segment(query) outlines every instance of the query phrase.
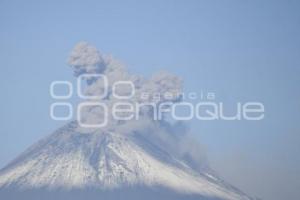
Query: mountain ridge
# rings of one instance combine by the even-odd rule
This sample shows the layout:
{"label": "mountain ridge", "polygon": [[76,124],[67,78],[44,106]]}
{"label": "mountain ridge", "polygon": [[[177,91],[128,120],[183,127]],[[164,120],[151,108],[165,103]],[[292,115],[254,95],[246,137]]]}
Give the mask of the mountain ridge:
{"label": "mountain ridge", "polygon": [[95,132],[83,133],[77,132],[77,122],[72,122],[67,125],[28,148],[28,149],[0,171],[0,194],[8,194],[11,189],[18,191],[42,191],[46,193],[49,191],[69,191],[83,193],[83,191],[91,189],[103,194],[109,193],[111,191],[122,191],[121,193],[126,194],[123,189],[126,188],[134,193],[139,194],[137,188],[146,193],[158,194],[159,188],[164,188],[162,194],[167,194],[171,191],[178,196],[186,196],[185,199],[192,196],[205,197],[213,199],[251,199],[250,197],[225,182],[209,171],[205,170],[200,172],[190,167],[188,163],[165,151],[164,148],[152,142],[147,138],[138,133],[127,135],[109,132],[101,133]]}

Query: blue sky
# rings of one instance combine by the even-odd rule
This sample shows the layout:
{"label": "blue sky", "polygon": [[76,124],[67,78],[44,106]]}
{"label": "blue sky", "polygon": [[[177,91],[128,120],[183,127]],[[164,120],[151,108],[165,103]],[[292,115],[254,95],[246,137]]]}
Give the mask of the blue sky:
{"label": "blue sky", "polygon": [[267,199],[299,199],[300,175],[300,127],[299,122],[300,100],[299,86],[300,82],[300,4],[296,1],[166,1],[66,1],[50,1],[43,3],[39,1],[10,1],[0,0],[0,41],[1,75],[0,84],[1,96],[0,167],[2,167],[35,141],[50,133],[63,124],[51,120],[49,116],[49,106],[53,102],[49,94],[49,85],[54,80],[74,80],[70,69],[66,64],[67,57],[74,45],[80,41],[86,41],[94,45],[105,53],[110,53],[125,63],[130,71],[147,76],[163,69],[174,73],[182,77],[185,83],[185,91],[208,91],[216,93],[216,99],[232,106],[236,101],[262,101],[265,106],[265,120],[257,122],[242,121],[228,122],[221,121],[201,122],[194,120],[189,123],[192,131],[205,148],[212,166],[227,180],[248,193]]}

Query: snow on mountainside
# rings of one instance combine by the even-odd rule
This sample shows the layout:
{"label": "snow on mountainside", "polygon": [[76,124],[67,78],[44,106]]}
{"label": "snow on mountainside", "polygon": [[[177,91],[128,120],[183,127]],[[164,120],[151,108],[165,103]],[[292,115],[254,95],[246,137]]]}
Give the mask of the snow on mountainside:
{"label": "snow on mountainside", "polygon": [[0,188],[4,189],[11,188],[15,188],[23,190],[32,189],[44,188],[48,190],[63,189],[67,190],[76,189],[94,188],[104,190],[110,190],[131,187],[162,187],[181,194],[198,194],[202,196],[221,199],[251,199],[206,171],[200,172],[192,169],[187,163],[182,161],[166,152],[160,147],[138,134],[124,135],[116,133],[100,133],[95,132],[91,133],[79,133],[75,132],[77,126],[76,122],[73,122],[46,138],[31,147],[3,169],[0,172]]}

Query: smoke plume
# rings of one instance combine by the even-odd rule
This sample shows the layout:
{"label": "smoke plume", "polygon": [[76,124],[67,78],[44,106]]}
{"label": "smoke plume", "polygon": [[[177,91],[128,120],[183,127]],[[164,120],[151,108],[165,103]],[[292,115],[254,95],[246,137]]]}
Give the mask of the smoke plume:
{"label": "smoke plume", "polygon": [[[135,93],[130,99],[122,100],[132,104],[136,103],[144,105],[153,105],[157,107],[165,103],[175,103],[180,101],[180,95],[182,92],[182,81],[179,77],[165,71],[157,73],[148,79],[137,75],[129,74],[125,67],[118,61],[111,56],[102,54],[94,47],[85,42],[80,42],[74,48],[70,55],[68,62],[73,71],[75,76],[77,77],[83,74],[102,74],[106,76],[108,81],[108,85],[105,85],[102,79],[86,79],[86,87],[84,91],[84,95],[95,95],[102,94],[105,88],[107,88],[106,96],[100,99],[91,101],[100,101],[106,104],[109,109],[116,103],[121,101],[112,95],[113,85],[116,81],[130,81],[134,84]],[[188,133],[188,129],[184,123],[180,122],[170,122],[163,116],[161,120],[154,120],[153,117],[154,108],[150,106],[143,106],[138,113],[138,120],[135,118],[127,121],[117,120],[112,117],[111,112],[108,112],[108,125],[100,130],[98,129],[93,130],[81,128],[77,128],[79,132],[91,131],[104,132],[109,131],[118,134],[140,134],[156,143],[167,151],[185,160],[198,169],[208,166],[203,152],[199,145]],[[90,123],[95,123],[100,118],[104,117],[103,110],[95,106],[84,109],[81,117],[83,121]],[[129,95],[131,91],[130,88],[121,88],[117,93],[123,95]],[[147,97],[142,95],[147,93]]]}

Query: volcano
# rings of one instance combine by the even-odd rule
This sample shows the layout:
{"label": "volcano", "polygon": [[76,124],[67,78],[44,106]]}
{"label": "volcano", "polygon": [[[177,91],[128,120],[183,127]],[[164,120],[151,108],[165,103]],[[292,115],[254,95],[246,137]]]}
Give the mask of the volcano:
{"label": "volcano", "polygon": [[104,133],[95,131],[84,133],[79,132],[77,122],[71,122],[29,148],[23,153],[0,171],[0,199],[124,199],[186,199],[196,199],[215,200],[228,199],[233,200],[241,199],[245,200],[253,199],[220,179],[209,170],[195,170],[186,162],[164,150],[162,146],[157,145],[143,135],[136,133],[124,135],[108,131]]}
{"label": "volcano", "polygon": [[[186,132],[180,129],[180,122],[174,124],[169,122],[165,117],[159,121],[151,118],[156,108],[150,109],[146,106],[137,113],[138,119],[126,120],[115,119],[112,110],[117,103],[137,103],[141,105],[154,104],[155,107],[164,103],[176,103],[182,99],[176,94],[182,92],[182,81],[180,77],[166,72],[157,73],[150,78],[146,78],[131,74],[115,59],[100,53],[96,48],[84,42],[80,42],[73,48],[68,62],[78,80],[83,76],[91,77],[81,80],[86,82],[84,92],[85,96],[96,96],[103,93],[102,98],[95,101],[105,104],[109,114],[105,115],[104,111],[96,106],[86,107],[79,116],[86,124],[94,124],[99,119],[108,121],[107,126],[102,128],[86,129],[80,125],[81,120],[72,121],[44,139],[32,146],[0,171],[0,199],[17,200],[21,199],[38,200],[58,199],[67,200],[91,200],[95,199],[114,200],[120,199],[125,200],[183,200],[187,199],[220,200],[247,200],[251,198],[221,179],[207,166],[198,161],[201,151],[193,149],[191,141],[185,144]],[[116,97],[114,84],[120,82],[131,84],[130,90],[121,88],[119,96],[126,96],[126,99]],[[106,77],[107,81],[103,81],[101,77]],[[142,95],[147,93],[147,99]],[[167,99],[164,94],[169,94]],[[161,98],[157,99],[157,93]],[[121,113],[126,115],[126,111]],[[76,87],[81,88],[80,84]]]}

